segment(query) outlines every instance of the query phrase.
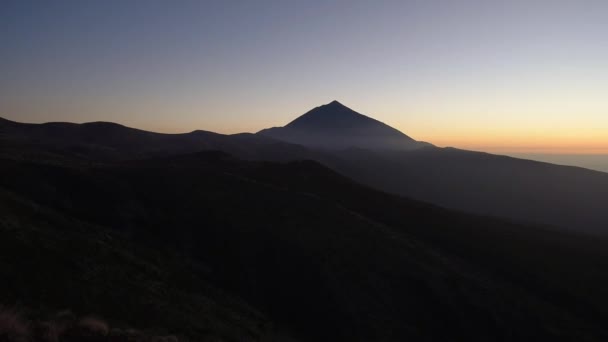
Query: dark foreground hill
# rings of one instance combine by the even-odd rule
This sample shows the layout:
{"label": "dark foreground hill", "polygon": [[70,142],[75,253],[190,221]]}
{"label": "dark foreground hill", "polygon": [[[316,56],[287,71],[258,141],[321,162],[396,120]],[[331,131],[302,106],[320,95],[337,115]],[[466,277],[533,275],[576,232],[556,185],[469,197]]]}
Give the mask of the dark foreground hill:
{"label": "dark foreground hill", "polygon": [[53,310],[69,307],[80,313],[96,313],[121,324],[204,340],[210,336],[225,341],[296,339],[302,341],[511,341],[515,340],[604,341],[608,336],[604,326],[608,312],[606,243],[602,240],[548,231],[541,227],[523,226],[499,220],[462,214],[379,192],[355,183],[314,162],[277,163],[242,161],[219,151],[150,159],[88,165],[72,162],[61,165],[3,158],[0,162],[2,255],[0,303]]}
{"label": "dark foreground hill", "polygon": [[[227,341],[257,341],[268,332],[266,325],[270,323],[268,319],[242,301],[211,285],[208,279],[210,271],[199,263],[171,248],[135,243],[122,232],[109,229],[92,221],[83,221],[68,212],[55,210],[51,207],[1,188],[0,196],[0,340],[8,342],[46,341],[55,342],[58,331],[46,331],[41,335],[37,326],[18,322],[30,319],[36,322],[43,322],[46,329],[56,330],[58,326],[49,324],[57,313],[72,312],[80,316],[94,315],[106,318],[112,326],[124,331],[136,328],[148,335],[176,335],[182,340],[212,341],[219,337]],[[63,195],[71,196],[69,191]]]}

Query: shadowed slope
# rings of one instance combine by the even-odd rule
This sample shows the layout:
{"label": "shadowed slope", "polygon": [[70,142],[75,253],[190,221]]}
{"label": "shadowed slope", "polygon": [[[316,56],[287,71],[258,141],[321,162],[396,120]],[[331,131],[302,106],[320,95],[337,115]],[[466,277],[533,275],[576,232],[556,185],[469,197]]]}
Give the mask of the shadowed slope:
{"label": "shadowed slope", "polygon": [[484,153],[450,148],[425,148],[420,150],[395,153],[373,153],[369,151],[345,151],[340,154],[340,158],[351,162],[352,168],[337,166],[338,170],[364,183],[386,191],[456,209],[479,214],[510,218],[525,222],[547,224],[575,231],[607,235],[608,212],[604,209],[608,200],[608,174],[576,167],[563,166]]}
{"label": "shadowed slope", "polygon": [[608,203],[608,174],[579,168],[562,166],[451,148],[438,148],[428,144],[415,143],[418,148],[403,149],[385,148],[395,141],[411,146],[413,140],[395,129],[355,112],[336,102],[316,108],[296,119],[285,127],[263,130],[257,134],[312,147],[324,147],[333,146],[333,155],[339,164],[330,159],[314,158],[336,170],[365,184],[393,193],[472,213],[510,218],[522,221],[551,225],[572,230],[607,234],[608,211],[604,210],[604,203]]}
{"label": "shadowed slope", "polygon": [[[455,213],[426,204],[381,193],[359,185],[313,162],[301,162],[286,164],[244,162],[223,153],[214,152],[129,162],[98,167],[61,167],[3,160],[0,169],[0,187],[69,218],[122,232],[138,245],[174,248],[208,266],[208,278],[218,287],[243,299],[296,336],[308,341],[495,341],[540,338],[555,340],[604,340],[604,297],[598,294],[606,283],[600,256],[603,248],[581,248],[574,241],[586,241],[575,236],[568,237],[572,251],[565,249],[549,235],[533,227],[519,226],[506,222]],[[556,265],[569,258],[573,267],[546,270],[547,259],[559,260]],[[587,273],[597,282],[590,287],[580,288],[584,281],[575,282],[577,271],[580,278]],[[554,285],[555,275],[571,272],[561,286]],[[522,239],[509,237],[515,233],[524,235]],[[594,303],[585,297],[594,292]],[[63,257],[69,257],[70,249],[66,249]]]}
{"label": "shadowed slope", "polygon": [[[20,183],[18,177],[11,177],[17,184],[16,193],[0,189],[0,306],[17,306],[38,317],[62,310],[70,310],[76,313],[101,315],[111,320],[116,326],[126,328],[134,326],[157,334],[176,334],[188,340],[205,341],[213,337],[226,341],[256,341],[270,332],[270,321],[243,301],[225,293],[210,283],[208,267],[166,246],[153,246],[130,241],[126,235],[90,220],[81,220],[73,212],[56,210],[36,196],[22,196],[17,194],[28,188]],[[73,196],[76,201],[91,199],[94,193],[81,197],[88,189],[78,195],[70,188],[56,188],[56,195],[45,199],[63,201],[64,195]],[[49,186],[66,185],[66,183],[43,182],[30,179],[33,186]],[[38,341],[30,336],[25,339],[4,339],[0,326],[0,340],[9,342]],[[48,189],[38,189],[37,194],[49,196]],[[113,341],[128,341],[126,336]],[[108,208],[100,207],[98,211],[103,212]],[[104,184],[110,188],[115,184]],[[82,184],[75,180],[73,184]],[[71,172],[64,175],[71,177]]]}
{"label": "shadowed slope", "polygon": [[[72,163],[77,160],[83,164],[166,156],[208,150],[221,150],[243,159],[281,161],[311,159],[316,160],[360,182],[382,190],[456,209],[478,214],[490,215],[555,226],[572,230],[607,234],[608,211],[604,210],[604,203],[608,203],[608,174],[582,169],[457,149],[428,146],[411,150],[399,150],[356,148],[328,151],[298,145],[257,134],[225,135],[201,131],[182,134],[162,134],[142,131],[108,123],[73,124],[57,123],[34,125],[2,121],[0,125],[0,156],[16,159],[44,161],[52,163]],[[352,119],[354,113],[340,104],[333,103],[313,110],[326,113],[325,107],[335,108],[337,122],[344,115]],[[305,128],[311,119],[313,127],[319,127],[318,119],[326,120],[326,116],[315,115],[298,118],[292,125]],[[379,123],[386,134],[409,138]],[[355,113],[353,117],[360,117],[366,128],[370,119]],[[328,123],[330,131],[340,130]],[[348,133],[343,140],[348,141]]]}

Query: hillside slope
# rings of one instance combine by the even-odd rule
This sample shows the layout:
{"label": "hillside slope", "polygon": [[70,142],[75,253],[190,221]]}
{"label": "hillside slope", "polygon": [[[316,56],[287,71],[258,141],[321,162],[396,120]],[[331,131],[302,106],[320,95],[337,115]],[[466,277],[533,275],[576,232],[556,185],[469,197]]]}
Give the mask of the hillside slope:
{"label": "hillside slope", "polygon": [[[68,310],[80,315],[92,315],[104,317],[115,327],[126,329],[139,329],[149,334],[176,335],[182,340],[258,341],[273,333],[272,321],[241,300],[221,290],[210,282],[208,267],[169,248],[135,243],[122,233],[90,222],[80,220],[66,212],[58,211],[0,188],[0,307],[14,307],[33,317],[42,317]],[[7,325],[1,321],[0,338],[5,342]]]}
{"label": "hillside slope", "polygon": [[[604,267],[595,268],[601,260],[595,250],[577,245],[583,238],[569,236],[572,252],[563,251],[559,241],[533,227],[524,227],[501,221],[459,214],[429,205],[384,194],[358,185],[313,162],[283,164],[244,162],[219,151],[188,155],[94,166],[56,166],[34,162],[1,160],[0,186],[8,192],[77,221],[95,225],[119,233],[138,246],[176,250],[208,268],[207,279],[211,286],[242,300],[265,316],[283,331],[303,341],[447,341],[496,341],[541,338],[564,341],[605,339],[603,297],[595,294],[593,303],[587,296],[589,288],[576,287],[572,281],[560,286],[553,285],[554,269],[544,270],[547,259],[534,253],[541,246],[550,258],[557,255],[572,256],[573,265],[587,264],[586,268],[565,267],[572,275],[594,274],[598,288],[605,288]],[[60,267],[62,259],[76,257],[69,248],[58,254],[45,252],[40,264],[49,269]],[[513,232],[536,231],[521,238],[509,238]],[[199,316],[193,311],[180,317],[191,320]],[[180,302],[170,302],[166,306],[181,310]],[[36,287],[40,282],[27,281],[25,286]],[[140,289],[128,293],[137,300]],[[500,240],[506,245],[503,249],[495,249]],[[147,306],[134,303],[141,311]],[[452,244],[449,237],[460,236]],[[102,273],[100,281],[111,275]],[[210,312],[211,320],[219,313]],[[557,269],[563,258],[555,262]]]}
{"label": "hillside slope", "polygon": [[430,148],[401,152],[343,151],[336,156],[347,163],[336,165],[335,169],[363,183],[385,191],[436,204],[445,207],[478,214],[509,218],[523,222],[545,224],[572,231],[607,236],[608,212],[604,209],[608,199],[608,174],[576,167],[563,166],[485,153],[448,148]]}
{"label": "hillside slope", "polygon": [[[608,211],[604,210],[604,203],[608,202],[608,174],[589,170],[451,148],[439,148],[427,145],[411,150],[395,150],[362,148],[332,149],[318,149],[315,145],[303,146],[258,134],[244,134],[226,135],[200,131],[183,134],[164,134],[142,131],[110,123],[70,124],[66,123],[26,124],[0,120],[0,158],[44,161],[49,163],[70,165],[77,162],[83,165],[167,156],[204,150],[221,150],[242,159],[275,161],[316,160],[359,182],[384,191],[471,213],[501,217],[539,224],[548,224],[556,228],[607,236]],[[360,115],[347,109],[347,116]],[[402,139],[412,139],[400,133]],[[337,129],[336,133],[349,130]],[[343,139],[338,134],[335,139]]]}

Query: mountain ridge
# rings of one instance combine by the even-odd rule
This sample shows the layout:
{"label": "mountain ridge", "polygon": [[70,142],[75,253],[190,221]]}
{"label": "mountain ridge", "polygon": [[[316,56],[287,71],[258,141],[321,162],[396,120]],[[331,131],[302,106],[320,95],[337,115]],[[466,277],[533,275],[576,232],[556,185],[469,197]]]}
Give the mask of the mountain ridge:
{"label": "mountain ridge", "polygon": [[[0,156],[58,163],[78,161],[83,164],[160,157],[209,150],[222,150],[243,159],[285,162],[308,159],[317,161],[358,182],[391,193],[470,213],[513,219],[518,221],[550,225],[562,229],[608,235],[605,224],[608,220],[608,213],[602,207],[608,200],[608,173],[452,148],[441,148],[430,145],[420,148],[400,150],[375,149],[366,144],[347,147],[338,134],[342,149],[327,149],[309,144],[311,137],[305,134],[303,143],[294,142],[292,138],[298,135],[279,136],[264,134],[242,134],[226,135],[203,131],[180,134],[160,134],[120,126],[100,127],[91,135],[91,126],[81,125],[24,124],[0,121]],[[337,103],[328,106],[337,107],[352,114],[349,109]],[[286,128],[277,128],[284,133]]]}
{"label": "mountain ridge", "polygon": [[337,150],[355,147],[379,150],[408,150],[430,145],[430,144],[417,141],[400,131],[378,120],[357,112],[335,100],[327,104],[316,107],[293,120],[283,127],[277,127],[261,130],[257,134],[311,147]]}

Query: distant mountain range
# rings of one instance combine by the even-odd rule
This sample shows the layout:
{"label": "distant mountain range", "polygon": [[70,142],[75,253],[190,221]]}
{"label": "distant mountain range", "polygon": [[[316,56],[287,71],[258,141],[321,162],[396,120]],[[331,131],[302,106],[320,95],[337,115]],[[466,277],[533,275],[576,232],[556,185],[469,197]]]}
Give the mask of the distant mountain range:
{"label": "distant mountain range", "polygon": [[4,120],[0,122],[0,155],[31,155],[41,160],[47,157],[54,162],[62,159],[75,159],[83,161],[112,161],[156,157],[207,150],[222,150],[242,159],[275,161],[316,160],[353,179],[381,190],[455,209],[477,214],[509,218],[522,222],[545,224],[570,230],[607,234],[608,211],[603,208],[608,201],[608,174],[575,167],[570,167],[452,148],[439,148],[424,142],[419,142],[391,127],[354,111],[335,101],[309,111],[284,127],[266,129],[254,134],[225,135],[203,131],[180,134],[160,134],[133,129],[111,123],[91,123],[79,125],[66,123],[22,124]]}
{"label": "distant mountain range", "polygon": [[[0,119],[0,305],[19,306],[36,319],[69,307],[78,314],[102,315],[115,326],[141,328],[153,336],[173,334],[186,341],[510,341],[539,340],[564,341],[608,341],[608,243],[604,232],[607,174],[475,152],[440,148],[416,141],[383,124],[352,111],[336,102],[313,110],[276,133],[291,130],[327,138],[324,143],[284,140],[269,133],[225,135],[202,131],[180,134],[160,134],[102,122],[82,124],[61,123],[25,124]],[[445,208],[431,203],[468,210],[476,215]]]}

